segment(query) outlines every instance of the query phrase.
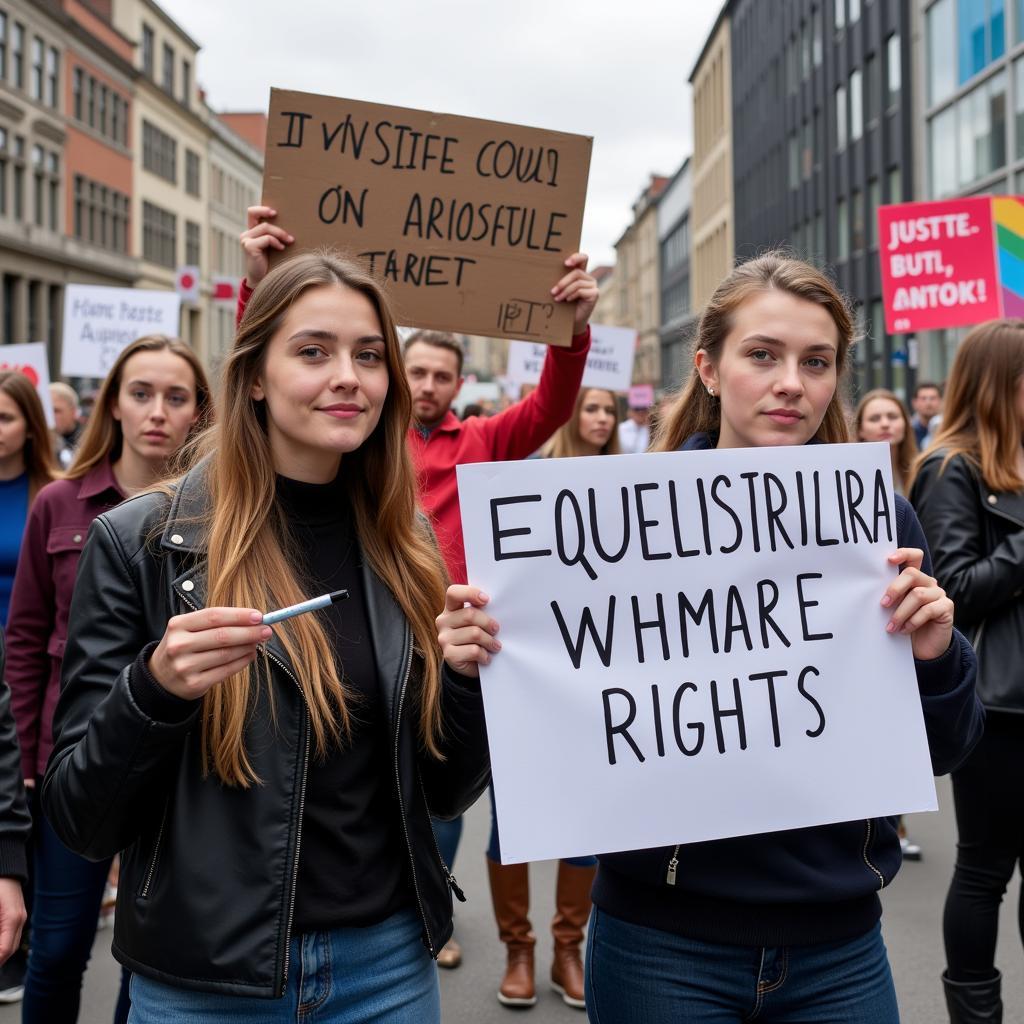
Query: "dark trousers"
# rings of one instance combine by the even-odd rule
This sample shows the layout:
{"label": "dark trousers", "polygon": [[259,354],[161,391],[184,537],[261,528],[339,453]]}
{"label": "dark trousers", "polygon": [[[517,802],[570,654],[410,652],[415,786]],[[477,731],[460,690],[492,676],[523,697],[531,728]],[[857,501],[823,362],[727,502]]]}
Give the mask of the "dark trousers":
{"label": "dark trousers", "polygon": [[[111,864],[110,859],[95,864],[71,852],[61,843],[49,823],[37,809],[34,825],[33,896],[29,960],[22,1011],[22,1024],[74,1024],[78,1019],[82,980],[95,937],[104,888]],[[128,972],[122,970],[121,989],[114,1019],[115,1024],[124,1024],[128,1015]]]}
{"label": "dark trousers", "polygon": [[[1018,864],[1024,863],[1024,715],[988,713],[983,737],[963,767],[953,774],[953,788],[958,835],[957,860],[944,911],[944,935],[949,978],[957,982],[978,982],[996,977],[995,960],[1000,905],[1008,884]],[[1024,891],[1018,911],[1019,929],[1024,939]]]}

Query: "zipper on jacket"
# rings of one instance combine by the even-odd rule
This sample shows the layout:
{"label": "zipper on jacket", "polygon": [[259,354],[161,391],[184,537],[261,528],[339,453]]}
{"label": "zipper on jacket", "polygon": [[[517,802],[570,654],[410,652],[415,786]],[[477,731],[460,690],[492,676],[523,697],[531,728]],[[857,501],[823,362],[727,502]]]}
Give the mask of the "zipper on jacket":
{"label": "zipper on jacket", "polygon": [[866,831],[866,837],[862,852],[862,856],[866,866],[879,878],[879,889],[884,888],[885,884],[885,879],[883,874],[868,857],[868,851],[872,837],[872,823],[871,819],[865,819]]}
{"label": "zipper on jacket", "polygon": [[[431,827],[431,831],[434,847],[438,860],[442,867],[446,876],[448,884],[454,894],[459,901],[463,903],[467,902],[465,895],[458,883],[450,868],[445,861],[441,854],[433,827]],[[426,798],[425,790],[423,789],[422,780],[420,778],[420,787],[424,800],[424,804],[427,808],[429,815],[429,803]]]}
{"label": "zipper on jacket", "polygon": [[672,856],[668,863],[666,878],[666,884],[674,886],[676,881],[678,862],[678,855],[682,844],[677,844],[674,849]]}
{"label": "zipper on jacket", "polygon": [[408,681],[411,673],[413,649],[410,627],[406,621],[405,628],[406,662],[400,689],[395,721],[394,742],[394,763],[396,788],[403,831],[408,853],[413,887],[424,928],[431,957],[436,959],[437,954],[429,928],[416,874],[412,847],[401,787],[399,764],[399,742],[401,718]]}
{"label": "zipper on jacket", "polygon": [[982,621],[971,643],[976,655],[980,652],[981,643],[987,619]]}
{"label": "zipper on jacket", "polygon": [[303,748],[303,770],[300,786],[299,807],[293,861],[293,871],[290,894],[284,953],[282,983],[279,995],[285,995],[290,965],[290,945],[296,899],[298,872],[307,781],[309,765],[309,714],[308,703],[297,679],[285,663],[268,649],[264,647],[265,655],[277,664],[294,682],[302,700],[305,710],[307,726]]}
{"label": "zipper on jacket", "polygon": [[150,863],[140,895],[143,898],[148,897],[165,829],[169,806],[169,799],[165,804]]}

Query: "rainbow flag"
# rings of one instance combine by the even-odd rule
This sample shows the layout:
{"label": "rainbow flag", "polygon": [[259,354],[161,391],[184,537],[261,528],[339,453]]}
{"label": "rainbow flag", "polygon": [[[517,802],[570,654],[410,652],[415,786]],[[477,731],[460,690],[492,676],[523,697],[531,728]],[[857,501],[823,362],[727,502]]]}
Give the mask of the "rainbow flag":
{"label": "rainbow flag", "polygon": [[1003,315],[1007,317],[1024,318],[1024,198],[1013,196],[994,196],[992,200],[993,221],[996,233],[996,253],[998,262]]}

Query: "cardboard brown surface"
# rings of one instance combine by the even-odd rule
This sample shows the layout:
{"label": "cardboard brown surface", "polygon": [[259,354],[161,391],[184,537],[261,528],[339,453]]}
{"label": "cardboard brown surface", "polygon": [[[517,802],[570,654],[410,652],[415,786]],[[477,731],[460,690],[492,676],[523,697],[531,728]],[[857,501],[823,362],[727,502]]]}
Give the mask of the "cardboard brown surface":
{"label": "cardboard brown surface", "polygon": [[569,345],[572,332],[573,306],[551,301],[551,289],[565,272],[564,260],[579,248],[592,142],[590,137],[272,88],[262,202],[278,211],[276,221],[294,235],[303,250],[329,244],[357,257],[386,285],[398,323],[417,327]]}

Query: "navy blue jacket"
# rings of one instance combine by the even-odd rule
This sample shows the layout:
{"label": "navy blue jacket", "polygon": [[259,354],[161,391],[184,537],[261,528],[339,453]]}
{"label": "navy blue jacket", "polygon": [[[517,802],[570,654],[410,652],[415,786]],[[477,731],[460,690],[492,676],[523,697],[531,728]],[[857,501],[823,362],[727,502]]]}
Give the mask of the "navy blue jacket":
{"label": "navy blue jacket", "polygon": [[[902,864],[896,818],[866,820],[661,848],[602,855],[593,897],[598,908],[632,923],[656,927],[702,941],[754,946],[798,945],[851,939],[869,930],[882,913],[877,892],[891,881]],[[947,774],[962,763],[983,733],[984,711],[975,694],[976,660],[970,643],[955,629],[950,647],[939,659],[915,662],[934,774]],[[899,546],[924,549],[924,572],[932,572],[924,533],[910,503],[896,495],[897,538]],[[713,448],[710,436],[700,434],[690,437],[681,450]]]}

